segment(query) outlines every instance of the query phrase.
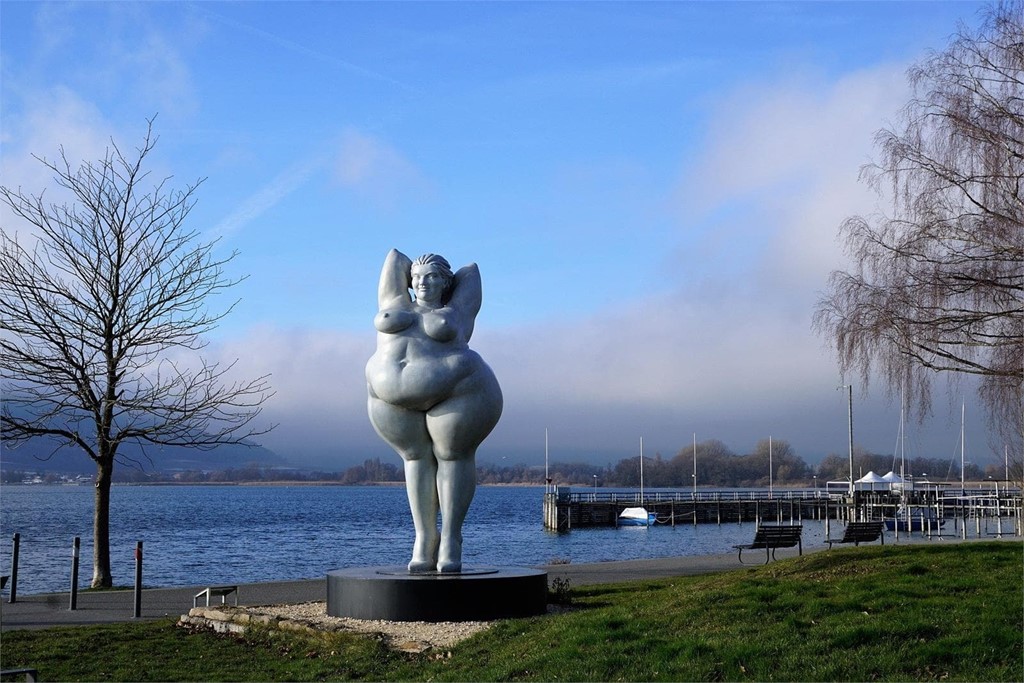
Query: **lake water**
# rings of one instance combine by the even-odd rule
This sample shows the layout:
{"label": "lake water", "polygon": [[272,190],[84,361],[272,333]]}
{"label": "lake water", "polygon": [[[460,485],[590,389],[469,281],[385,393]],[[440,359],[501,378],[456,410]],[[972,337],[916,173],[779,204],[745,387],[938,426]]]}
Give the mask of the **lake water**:
{"label": "lake water", "polygon": [[[114,486],[111,494],[111,561],[115,585],[130,586],[134,580],[134,552],[137,540],[144,542],[144,585],[148,587],[189,586],[319,578],[331,570],[355,566],[406,564],[414,536],[404,487],[276,486]],[[733,552],[732,545],[751,541],[756,526],[751,522],[739,524],[580,529],[565,533],[545,532],[542,522],[543,487],[479,487],[464,527],[464,564],[537,566],[561,559],[577,563]],[[72,537],[81,536],[80,585],[87,586],[91,579],[93,490],[91,486],[4,485],[0,492],[0,572],[10,573],[13,533],[21,533],[18,594],[67,591],[70,585]],[[824,545],[824,523],[804,520],[804,548]]]}

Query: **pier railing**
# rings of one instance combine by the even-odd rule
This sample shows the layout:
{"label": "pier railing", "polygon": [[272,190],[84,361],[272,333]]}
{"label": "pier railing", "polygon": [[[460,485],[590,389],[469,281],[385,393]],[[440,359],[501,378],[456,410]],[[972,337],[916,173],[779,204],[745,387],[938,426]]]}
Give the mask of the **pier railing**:
{"label": "pier railing", "polygon": [[[602,490],[572,490],[566,487],[554,487],[548,492],[554,494],[562,502],[628,502],[640,504],[647,502],[686,502],[701,501],[705,502],[751,500],[820,500],[826,498],[838,500],[848,497],[848,492],[828,491],[824,489],[791,489],[775,490],[759,489],[728,491],[646,491],[642,494],[638,491],[629,492]],[[1018,488],[990,489],[954,488],[921,485],[914,489],[907,489],[906,494],[948,501],[960,499],[977,500],[981,498],[1019,499],[1022,491]],[[900,491],[858,489],[857,494],[866,497],[879,497],[900,495]]]}
{"label": "pier railing", "polygon": [[1021,533],[1024,504],[1019,488],[952,488],[933,485],[905,491],[867,490],[840,493],[824,489],[667,490],[637,491],[586,489],[571,490],[567,487],[551,487],[544,495],[543,515],[545,529],[562,531],[583,527],[618,526],[620,513],[628,507],[643,507],[654,514],[657,524],[694,524],[772,520],[781,522],[808,519],[862,520],[869,519],[894,519],[897,514],[923,510],[936,517],[958,519],[963,527],[970,518],[980,528],[980,518],[997,518],[1000,535],[1004,516],[1015,535]]}
{"label": "pier railing", "polygon": [[772,492],[767,490],[719,491],[701,491],[695,492],[679,491],[629,492],[601,491],[567,491],[563,489],[555,488],[554,493],[559,500],[566,502],[630,503],[643,504],[647,502],[700,502],[775,500],[816,500],[826,498],[832,495],[823,490],[785,490]]}

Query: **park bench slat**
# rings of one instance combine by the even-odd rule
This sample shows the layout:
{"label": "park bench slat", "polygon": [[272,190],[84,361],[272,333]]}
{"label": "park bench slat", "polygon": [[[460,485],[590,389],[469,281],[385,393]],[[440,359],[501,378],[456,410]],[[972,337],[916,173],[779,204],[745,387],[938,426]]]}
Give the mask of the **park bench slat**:
{"label": "park bench slat", "polygon": [[833,544],[839,544],[852,543],[856,546],[863,542],[872,542],[876,540],[881,540],[881,544],[884,545],[884,522],[879,520],[874,521],[852,521],[848,523],[843,536],[841,539],[826,539],[830,549]]}
{"label": "park bench slat", "polygon": [[749,544],[734,545],[739,551],[738,559],[742,563],[742,550],[757,549],[766,549],[766,564],[775,557],[775,549],[799,546],[799,554],[802,555],[802,525],[779,525],[759,524],[753,542]]}

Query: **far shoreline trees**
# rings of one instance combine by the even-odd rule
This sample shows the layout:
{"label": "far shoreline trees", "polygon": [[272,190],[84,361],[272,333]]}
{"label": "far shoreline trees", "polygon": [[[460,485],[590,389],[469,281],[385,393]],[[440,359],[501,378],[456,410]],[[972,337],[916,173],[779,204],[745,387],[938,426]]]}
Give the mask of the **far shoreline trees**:
{"label": "far shoreline trees", "polygon": [[[397,459],[373,458],[339,471],[325,471],[256,464],[212,470],[146,471],[136,468],[120,468],[114,478],[116,484],[155,485],[309,484],[373,486],[403,484],[403,470]],[[718,440],[698,443],[698,488],[768,488],[766,440],[751,454],[737,456]],[[772,446],[773,484],[779,488],[824,487],[828,481],[846,481],[849,467],[848,455],[829,454],[816,466],[811,466],[790,451],[786,442],[779,440],[778,461]],[[639,487],[639,456],[632,456],[608,466],[579,462],[555,462],[548,464],[551,483],[559,486],[633,488]],[[680,484],[692,473],[692,445],[681,450],[674,458],[667,460],[658,455],[644,457],[645,486],[686,490],[692,488],[692,478]],[[544,465],[520,463],[509,465],[481,462],[477,468],[477,480],[480,485],[517,485],[544,486]],[[959,484],[959,459],[916,457],[906,459],[906,474],[918,479]],[[882,474],[901,468],[891,454],[874,454],[855,449],[854,470],[858,478],[870,471]],[[81,483],[83,477],[63,476],[41,470],[19,470],[5,469],[0,477],[4,484],[17,484],[27,479],[47,483]],[[967,481],[1006,480],[1003,464],[989,464],[984,469],[968,462],[965,472]],[[1011,468],[1011,479],[1019,481],[1020,475]]]}

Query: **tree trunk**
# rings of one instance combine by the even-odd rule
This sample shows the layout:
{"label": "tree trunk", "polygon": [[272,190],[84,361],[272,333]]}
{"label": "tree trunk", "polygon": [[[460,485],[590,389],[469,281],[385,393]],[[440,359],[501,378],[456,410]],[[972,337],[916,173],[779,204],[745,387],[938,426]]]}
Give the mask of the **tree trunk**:
{"label": "tree trunk", "polygon": [[109,528],[110,494],[112,478],[113,464],[112,460],[108,462],[98,462],[95,489],[94,522],[93,575],[91,586],[94,588],[109,587],[113,586],[110,564],[110,539]]}

